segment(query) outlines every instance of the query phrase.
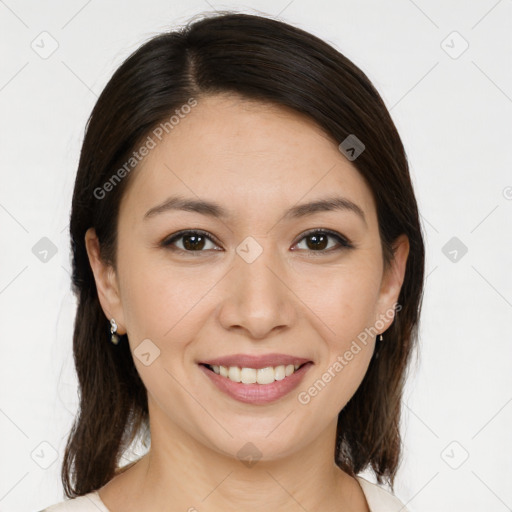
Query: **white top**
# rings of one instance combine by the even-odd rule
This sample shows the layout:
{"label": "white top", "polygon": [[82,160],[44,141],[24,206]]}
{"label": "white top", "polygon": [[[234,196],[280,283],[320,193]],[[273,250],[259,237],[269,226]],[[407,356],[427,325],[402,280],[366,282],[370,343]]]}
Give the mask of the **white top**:
{"label": "white top", "polygon": [[[400,500],[391,493],[382,487],[367,480],[359,476],[355,476],[361,486],[371,512],[408,512]],[[94,491],[88,494],[61,502],[46,508],[39,512],[110,512],[102,501],[97,491]]]}

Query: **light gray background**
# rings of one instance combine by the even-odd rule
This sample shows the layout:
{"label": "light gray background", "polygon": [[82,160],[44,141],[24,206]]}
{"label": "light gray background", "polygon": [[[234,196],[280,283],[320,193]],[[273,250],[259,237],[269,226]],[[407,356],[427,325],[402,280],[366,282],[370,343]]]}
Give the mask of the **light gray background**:
{"label": "light gray background", "polygon": [[[177,26],[198,12],[229,8],[249,12],[262,11],[304,28],[335,45],[368,75],[383,97],[400,132],[408,154],[426,236],[427,274],[418,363],[412,365],[404,400],[404,456],[395,491],[412,512],[432,511],[499,512],[512,509],[512,406],[511,337],[512,279],[510,270],[512,242],[512,140],[512,0],[448,1],[404,0],[372,1],[284,0],[222,3],[198,1],[36,1],[0,0],[0,161],[1,165],[0,208],[1,243],[0,260],[0,334],[2,369],[0,377],[0,511],[32,512],[64,498],[59,478],[65,439],[77,406],[76,381],[71,352],[72,322],[76,303],[70,292],[68,222],[71,196],[86,120],[101,90],[123,59],[154,34]],[[55,244],[56,254],[39,252],[43,236]]]}

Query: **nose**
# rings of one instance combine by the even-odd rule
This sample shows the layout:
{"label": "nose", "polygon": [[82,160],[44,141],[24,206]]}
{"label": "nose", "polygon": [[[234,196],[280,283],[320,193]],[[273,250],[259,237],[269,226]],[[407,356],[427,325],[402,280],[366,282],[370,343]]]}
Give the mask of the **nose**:
{"label": "nose", "polygon": [[284,264],[280,262],[275,250],[258,242],[262,249],[261,254],[253,261],[237,254],[234,259],[232,268],[228,275],[223,291],[223,295],[218,314],[218,318],[224,329],[232,331],[237,330],[254,339],[260,339],[267,338],[273,331],[281,332],[291,327],[296,318],[296,310],[294,306],[294,295],[286,276],[286,269]]}

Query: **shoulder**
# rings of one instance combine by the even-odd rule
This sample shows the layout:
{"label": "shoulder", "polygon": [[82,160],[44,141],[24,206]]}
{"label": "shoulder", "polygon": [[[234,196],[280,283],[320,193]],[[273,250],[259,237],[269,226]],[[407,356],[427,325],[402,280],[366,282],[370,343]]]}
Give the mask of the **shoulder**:
{"label": "shoulder", "polygon": [[383,487],[373,483],[360,476],[356,476],[356,478],[360,484],[364,493],[371,512],[408,512],[403,503],[394,495]]}
{"label": "shoulder", "polygon": [[[371,512],[408,512],[402,502],[395,496],[384,488],[367,480],[359,476],[355,476],[361,486]],[[39,512],[110,512],[101,500],[96,490],[88,494],[61,502],[50,506]]]}
{"label": "shoulder", "polygon": [[63,501],[46,508],[39,512],[109,512],[101,500],[97,491],[94,491],[85,495]]}

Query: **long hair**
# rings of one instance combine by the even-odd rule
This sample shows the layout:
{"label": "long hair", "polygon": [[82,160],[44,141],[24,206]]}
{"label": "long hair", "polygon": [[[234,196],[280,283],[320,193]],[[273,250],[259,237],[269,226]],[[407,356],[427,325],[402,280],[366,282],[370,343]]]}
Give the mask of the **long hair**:
{"label": "long hair", "polygon": [[192,98],[199,101],[202,96],[220,93],[233,94],[290,108],[312,119],[338,144],[354,133],[365,145],[365,149],[352,163],[365,179],[375,198],[384,263],[387,267],[393,256],[393,243],[400,234],[407,234],[410,246],[405,275],[398,301],[402,308],[385,334],[385,342],[378,343],[361,386],[339,414],[334,460],[341,469],[352,476],[371,466],[380,484],[386,480],[392,489],[401,454],[401,440],[399,426],[404,379],[411,354],[416,342],[423,289],[424,267],[424,247],[421,226],[406,155],[400,137],[381,97],[363,71],[333,47],[315,36],[283,22],[261,16],[225,12],[192,20],[182,28],[152,37],[129,56],[115,72],[100,95],[87,122],[73,194],[70,227],[72,255],[72,285],[78,301],[73,338],[73,352],[79,387],[79,408],[66,444],[61,476],[66,495],[70,498],[99,489],[120,471],[119,462],[124,451],[143,429],[148,429],[147,393],[134,365],[128,343],[111,344],[108,340],[110,325],[101,308],[85,245],[85,232],[94,226],[100,243],[101,257],[106,262],[116,266],[116,229],[121,197],[135,170],[123,173],[123,179],[109,187],[108,198],[103,198],[106,183],[128,161],[154,128],[169,120],[173,113]]}

